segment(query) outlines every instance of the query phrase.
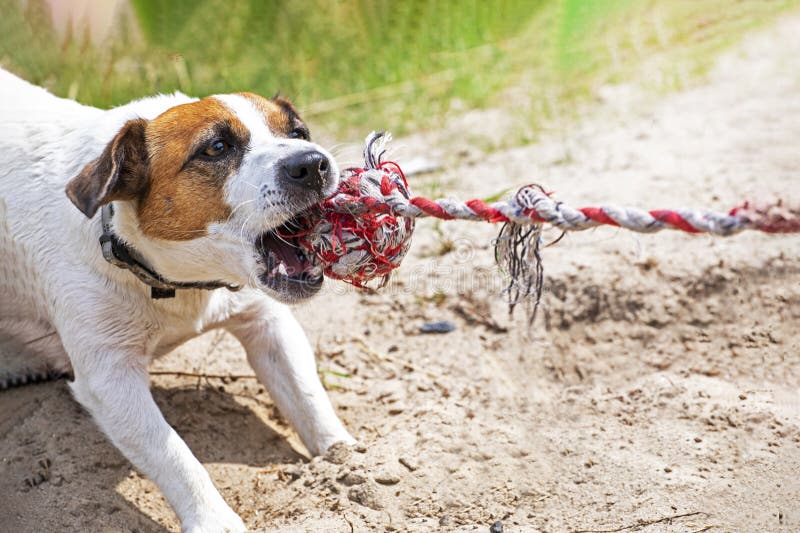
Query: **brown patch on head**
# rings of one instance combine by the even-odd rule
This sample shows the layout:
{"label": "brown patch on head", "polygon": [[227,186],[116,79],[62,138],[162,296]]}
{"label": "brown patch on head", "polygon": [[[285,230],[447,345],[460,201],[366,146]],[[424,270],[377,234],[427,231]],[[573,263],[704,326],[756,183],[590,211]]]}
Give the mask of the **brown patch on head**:
{"label": "brown patch on head", "polygon": [[272,99],[268,99],[253,93],[245,92],[235,94],[237,94],[247,99],[265,118],[265,122],[273,134],[280,137],[292,137],[293,133],[302,133],[301,138],[309,139],[308,129],[296,110],[288,99],[278,96]]}
{"label": "brown patch on head", "polygon": [[[198,101],[173,107],[148,123],[146,131],[147,150],[150,162],[149,185],[137,204],[140,225],[145,235],[170,240],[190,240],[204,235],[210,223],[227,220],[232,208],[224,200],[224,186],[229,176],[238,169],[249,141],[250,133],[237,117],[221,102],[214,98],[206,98]],[[210,158],[203,155],[203,150],[217,139],[224,141],[229,148],[224,157]]]}

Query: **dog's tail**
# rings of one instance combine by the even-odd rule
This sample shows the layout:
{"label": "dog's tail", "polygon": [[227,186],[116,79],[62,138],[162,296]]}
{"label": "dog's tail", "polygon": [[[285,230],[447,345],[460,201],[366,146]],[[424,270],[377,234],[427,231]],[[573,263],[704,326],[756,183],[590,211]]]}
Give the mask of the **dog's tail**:
{"label": "dog's tail", "polygon": [[44,357],[31,352],[23,346],[19,346],[18,343],[0,339],[0,390],[31,384],[61,379],[72,379],[72,371],[68,368],[58,367]]}
{"label": "dog's tail", "polygon": [[0,375],[0,391],[21,386],[63,379],[71,380],[73,376],[71,372],[53,370],[49,370],[45,372],[38,372],[23,374],[12,374]]}

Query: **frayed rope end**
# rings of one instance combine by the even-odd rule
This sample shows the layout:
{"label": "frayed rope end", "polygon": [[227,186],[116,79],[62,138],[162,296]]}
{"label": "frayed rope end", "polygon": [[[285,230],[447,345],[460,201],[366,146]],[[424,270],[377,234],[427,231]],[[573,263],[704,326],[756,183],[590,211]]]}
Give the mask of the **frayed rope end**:
{"label": "frayed rope end", "polygon": [[781,199],[773,203],[761,203],[748,201],[730,211],[730,215],[739,217],[746,220],[747,224],[755,229],[768,233],[800,233],[800,206],[787,206]]}

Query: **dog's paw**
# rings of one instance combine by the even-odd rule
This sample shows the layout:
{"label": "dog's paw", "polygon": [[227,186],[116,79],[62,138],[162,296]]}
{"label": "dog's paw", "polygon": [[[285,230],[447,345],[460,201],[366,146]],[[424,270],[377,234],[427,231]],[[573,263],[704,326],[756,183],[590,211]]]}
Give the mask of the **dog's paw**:
{"label": "dog's paw", "polygon": [[184,523],[183,528],[184,533],[244,533],[248,530],[239,516],[229,509],[217,512],[208,512],[204,517]]}
{"label": "dog's paw", "polygon": [[304,440],[306,447],[312,456],[324,456],[333,448],[340,446],[352,446],[358,443],[342,426],[339,431],[326,433],[318,436],[312,439]]}
{"label": "dog's paw", "polygon": [[343,440],[336,442],[328,447],[324,455],[325,461],[336,464],[342,464],[346,463],[354,451],[362,453],[366,452],[366,447],[351,437],[347,440]]}

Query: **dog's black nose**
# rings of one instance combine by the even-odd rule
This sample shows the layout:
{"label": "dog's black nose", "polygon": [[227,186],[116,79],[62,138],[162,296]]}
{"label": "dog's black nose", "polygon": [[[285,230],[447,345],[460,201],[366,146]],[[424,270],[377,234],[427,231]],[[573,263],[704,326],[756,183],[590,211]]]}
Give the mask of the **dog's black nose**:
{"label": "dog's black nose", "polygon": [[296,185],[311,189],[320,192],[328,180],[330,172],[330,163],[327,157],[318,151],[308,151],[292,155],[286,158],[283,162],[283,174],[286,180]]}

